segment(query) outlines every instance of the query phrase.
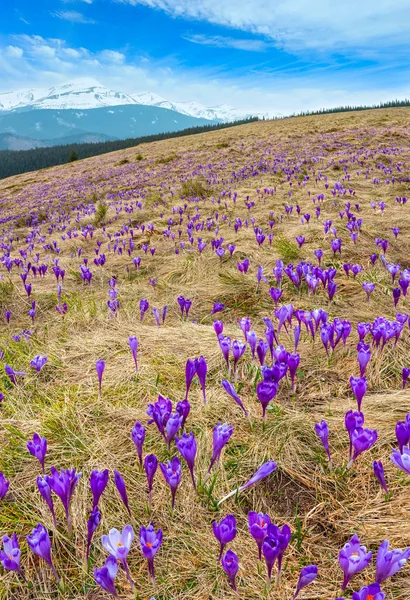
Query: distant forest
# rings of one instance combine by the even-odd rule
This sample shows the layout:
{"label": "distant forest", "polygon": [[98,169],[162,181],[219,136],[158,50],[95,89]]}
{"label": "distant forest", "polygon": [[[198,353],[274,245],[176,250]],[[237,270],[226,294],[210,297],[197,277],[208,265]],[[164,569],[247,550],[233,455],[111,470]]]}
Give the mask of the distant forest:
{"label": "distant forest", "polygon": [[[66,163],[76,159],[86,158],[122,149],[136,146],[143,143],[178,137],[222,129],[253,122],[258,121],[258,117],[253,117],[248,119],[227,123],[194,127],[175,132],[170,132],[142,137],[95,143],[89,143],[73,144],[17,151],[5,150],[0,150],[0,179],[14,175],[37,170]],[[345,112],[410,106],[410,99],[387,101],[376,105],[350,106],[344,106],[314,111],[305,111],[285,117],[276,117],[276,119]]]}
{"label": "distant forest", "polygon": [[145,143],[217,130],[258,121],[258,117],[253,117],[248,119],[231,122],[193,127],[174,132],[169,132],[136,138],[93,143],[84,143],[44,147],[27,150],[0,150],[0,179],[14,175],[59,165],[77,160],[136,146],[140,144]]}
{"label": "distant forest", "polygon": [[382,103],[375,105],[351,106],[341,106],[333,108],[325,109],[320,109],[316,111],[304,111],[296,114],[290,115],[290,117],[301,116],[305,116],[326,114],[343,112],[356,111],[375,109],[391,108],[398,107],[406,107],[410,106],[410,100],[406,98],[407,99],[401,100],[394,100]]}

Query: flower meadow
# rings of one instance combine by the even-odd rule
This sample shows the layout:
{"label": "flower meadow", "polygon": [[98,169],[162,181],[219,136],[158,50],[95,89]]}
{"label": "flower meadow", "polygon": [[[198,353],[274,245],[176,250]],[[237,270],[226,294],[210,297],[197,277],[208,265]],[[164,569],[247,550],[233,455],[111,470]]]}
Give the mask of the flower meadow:
{"label": "flower meadow", "polygon": [[202,599],[233,598],[376,600],[409,598],[410,370],[410,322],[407,297],[410,281],[410,186],[409,109],[391,109],[253,123],[228,130],[157,142],[0,182],[0,445],[0,597],[14,599],[73,598]]}

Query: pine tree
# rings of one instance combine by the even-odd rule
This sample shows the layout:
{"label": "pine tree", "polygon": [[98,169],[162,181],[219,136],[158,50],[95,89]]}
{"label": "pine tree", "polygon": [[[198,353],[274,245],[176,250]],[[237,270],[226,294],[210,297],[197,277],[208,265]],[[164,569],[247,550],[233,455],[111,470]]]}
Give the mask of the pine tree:
{"label": "pine tree", "polygon": [[73,149],[70,154],[68,160],[68,162],[73,162],[77,160],[78,160],[78,156],[76,151]]}

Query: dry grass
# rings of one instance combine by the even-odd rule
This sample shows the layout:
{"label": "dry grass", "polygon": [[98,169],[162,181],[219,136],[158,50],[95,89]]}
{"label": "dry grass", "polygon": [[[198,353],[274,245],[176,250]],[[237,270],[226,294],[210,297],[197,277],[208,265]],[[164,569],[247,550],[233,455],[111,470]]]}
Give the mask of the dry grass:
{"label": "dry grass", "polygon": [[[11,336],[30,326],[29,305],[16,267],[0,281],[0,310],[12,310],[11,327],[1,326],[5,362],[29,375],[12,388],[3,374],[0,383],[6,396],[0,412],[0,468],[11,481],[10,492],[0,507],[0,534],[16,532],[21,540],[39,520],[53,532],[54,562],[65,583],[65,591],[58,590],[49,570],[22,545],[24,566],[33,584],[27,589],[13,573],[1,574],[0,599],[85,598],[95,600],[105,598],[82,565],[90,500],[88,480],[91,469],[118,468],[126,482],[136,531],[151,520],[164,530],[164,543],[156,558],[157,588],[150,586],[146,566],[135,539],[128,559],[140,599],[188,600],[234,598],[222,569],[216,564],[217,546],[210,523],[233,511],[238,520],[238,534],[231,546],[240,556],[239,588],[241,599],[290,599],[301,565],[319,564],[319,579],[299,597],[306,600],[336,598],[341,580],[337,559],[339,549],[355,532],[372,551],[387,537],[397,547],[410,545],[408,479],[389,463],[396,422],[410,410],[409,391],[399,391],[402,366],[410,366],[410,344],[407,330],[396,347],[374,355],[368,369],[369,391],[363,402],[367,426],[379,430],[378,444],[359,459],[353,469],[345,473],[349,441],[343,427],[344,412],[354,406],[348,381],[357,372],[355,335],[328,360],[318,338],[314,345],[304,337],[300,343],[301,361],[296,395],[283,383],[263,429],[255,393],[256,368],[251,365],[248,351],[240,363],[241,397],[252,415],[250,424],[219,384],[226,371],[209,316],[214,300],[227,304],[221,316],[229,336],[242,338],[236,320],[249,315],[259,336],[264,332],[263,316],[272,317],[273,304],[265,284],[256,290],[256,267],[261,264],[268,279],[277,258],[293,263],[312,259],[315,248],[325,248],[324,264],[338,266],[338,293],[331,305],[321,290],[314,296],[298,293],[285,281],[282,301],[306,309],[324,307],[331,315],[358,321],[372,320],[378,315],[394,317],[390,277],[380,265],[371,270],[369,260],[376,236],[389,238],[388,260],[409,266],[410,206],[400,207],[394,197],[410,195],[410,184],[387,185],[377,165],[388,160],[403,162],[401,176],[409,176],[410,109],[394,109],[320,116],[251,124],[232,129],[138,146],[144,160],[135,161],[135,148],[0,182],[1,217],[46,213],[49,221],[37,226],[48,243],[58,239],[60,263],[67,271],[62,293],[70,308],[64,321],[54,310],[57,299],[50,252],[37,243],[34,251],[51,264],[45,279],[31,279],[38,310],[35,335],[29,343],[13,341]],[[159,471],[155,479],[152,515],[148,515],[145,475],[140,472],[129,432],[137,419],[147,423],[146,406],[160,393],[177,402],[183,398],[185,361],[202,354],[208,359],[208,404],[204,410],[199,386],[194,382],[190,395],[192,409],[186,426],[198,438],[197,476],[203,481],[212,451],[212,427],[219,421],[231,423],[235,432],[225,450],[211,495],[209,479],[196,496],[185,467],[174,513],[170,510],[170,493]],[[67,539],[61,504],[56,500],[59,528],[54,532],[51,518],[34,485],[39,466],[26,450],[26,441],[36,431],[49,439],[48,466],[76,467],[84,473],[73,500],[74,538]],[[286,556],[281,589],[265,589],[265,568],[256,563],[256,545],[247,532],[247,511],[267,511],[277,524],[289,523],[295,535]],[[190,249],[183,226],[186,248],[175,255],[173,241],[162,236],[174,207],[187,205],[192,218],[198,205],[202,221],[219,212],[221,237],[237,246],[234,257],[221,260],[210,250],[212,231],[193,232],[209,243],[202,256]],[[62,231],[48,232],[49,222],[58,220],[69,228],[95,223],[92,201],[94,193],[108,210],[103,220],[113,236],[126,223],[153,224],[153,232],[134,230],[135,256],[142,256],[142,268],[137,273],[126,251],[120,256],[109,251],[100,226],[92,239],[81,237],[61,240]],[[121,528],[130,521],[111,480],[99,504],[103,517],[92,546],[91,564],[101,566],[106,558],[99,537],[113,527]],[[216,509],[215,502],[250,476],[268,458],[278,461],[278,473]],[[252,225],[235,232],[220,220],[224,213],[229,219],[254,217],[267,234],[270,210],[275,212],[274,243],[256,247]],[[337,214],[345,201],[359,202],[364,225],[355,247]],[[324,417],[328,420],[335,468],[329,472],[313,424]],[[387,600],[410,598],[409,567],[384,586]],[[170,305],[166,325],[157,330],[150,310],[140,325],[138,299],[148,298],[151,306]],[[330,191],[343,176],[344,159],[364,162],[347,162],[355,195],[333,201]],[[321,223],[332,218],[343,241],[343,258],[333,257]],[[110,276],[117,275],[121,306],[118,317],[109,317],[106,304]],[[393,498],[387,502],[372,473],[371,460],[382,459]],[[169,454],[153,425],[148,430],[145,451],[166,460]],[[297,204],[313,215],[308,228],[295,213],[279,222],[284,204]],[[127,343],[129,334],[140,339],[140,371],[137,379]],[[83,285],[77,275],[83,257],[88,257],[94,275],[90,288]],[[279,167],[297,168],[296,177],[309,175],[307,186],[289,185]],[[189,321],[181,322],[176,299],[181,294],[193,300]],[[358,262],[366,268],[356,281],[345,277],[341,262]],[[98,398],[94,364],[98,358],[106,359],[102,398]],[[49,355],[49,361],[37,378],[27,365],[37,353]],[[101,240],[108,260],[103,268],[93,265],[95,241]],[[16,258],[30,227],[15,228],[12,256]],[[326,193],[321,216],[317,223],[311,198],[318,193]],[[354,579],[352,590],[372,581],[374,565]],[[366,304],[360,282],[374,280],[377,289]],[[248,255],[252,267],[245,277],[236,270],[236,261]],[[230,181],[231,173],[258,167],[257,176]],[[263,170],[263,162],[280,157],[277,173]],[[118,575],[122,599],[131,598],[125,577]],[[370,200],[387,202],[385,215],[369,207]],[[255,190],[276,187],[276,193],[263,200]],[[328,176],[329,190],[315,180],[318,170]],[[308,240],[299,251],[293,239],[301,233]],[[190,191],[201,197],[190,203],[179,196]],[[156,247],[156,255],[143,254],[142,243]],[[236,204],[221,193],[230,189],[238,194]],[[290,350],[293,343],[283,330],[280,341]],[[135,200],[142,201],[142,210],[125,211]],[[402,229],[396,243],[390,229],[396,224]],[[397,155],[381,154],[380,149],[397,147]],[[247,195],[256,205],[248,212],[244,202]],[[159,278],[155,290],[149,284],[150,277]],[[82,247],[82,258],[69,255]],[[373,186],[372,177],[379,177],[381,185]]]}

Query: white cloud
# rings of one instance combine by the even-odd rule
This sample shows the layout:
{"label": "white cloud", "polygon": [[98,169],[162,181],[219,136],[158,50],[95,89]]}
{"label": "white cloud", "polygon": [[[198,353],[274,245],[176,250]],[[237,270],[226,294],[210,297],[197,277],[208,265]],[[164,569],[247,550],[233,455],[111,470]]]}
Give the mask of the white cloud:
{"label": "white cloud", "polygon": [[409,0],[359,0],[346,0],[338,7],[333,0],[168,0],[114,0],[118,2],[134,5],[142,5],[161,10],[174,17],[207,22],[257,34],[273,40],[279,45],[291,50],[318,49],[365,48],[369,46],[380,48],[393,43],[410,35]]}
{"label": "white cloud", "polygon": [[52,13],[52,15],[56,17],[73,23],[82,24],[95,24],[95,21],[86,17],[86,16],[81,13],[77,11],[64,11],[60,10]]}
{"label": "white cloud", "polygon": [[79,59],[81,56],[81,52],[75,49],[69,48],[64,48],[63,47],[62,52],[67,58],[74,59]]}
{"label": "white cloud", "polygon": [[53,58],[56,56],[56,49],[48,45],[37,45],[33,47],[32,52],[39,57],[41,57],[46,59]]}
{"label": "white cloud", "polygon": [[186,40],[193,43],[201,45],[205,45],[220,48],[230,48],[247,51],[260,52],[266,51],[270,45],[265,42],[266,41],[255,39],[238,39],[230,37],[220,36],[219,35],[209,36],[202,34],[187,34],[182,37]]}
{"label": "white cloud", "polygon": [[99,55],[102,59],[112,63],[120,64],[124,62],[125,58],[125,55],[117,51],[107,50],[103,50]]}
{"label": "white cloud", "polygon": [[6,47],[6,53],[9,57],[14,58],[21,58],[23,55],[23,49],[19,47],[10,45]]}

